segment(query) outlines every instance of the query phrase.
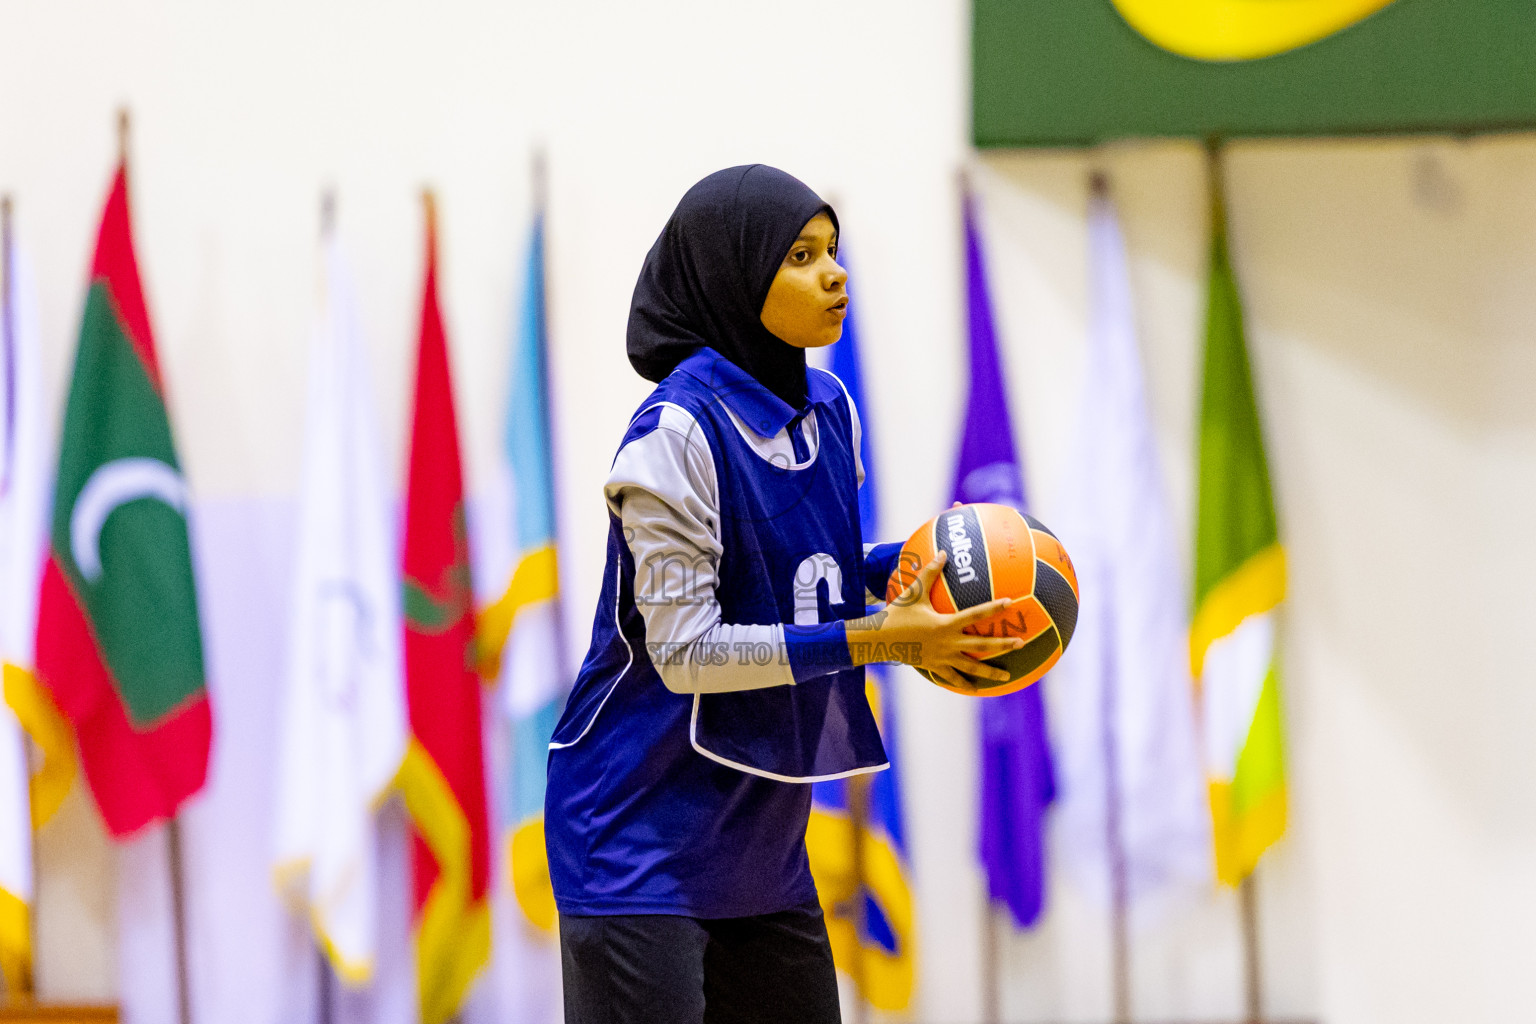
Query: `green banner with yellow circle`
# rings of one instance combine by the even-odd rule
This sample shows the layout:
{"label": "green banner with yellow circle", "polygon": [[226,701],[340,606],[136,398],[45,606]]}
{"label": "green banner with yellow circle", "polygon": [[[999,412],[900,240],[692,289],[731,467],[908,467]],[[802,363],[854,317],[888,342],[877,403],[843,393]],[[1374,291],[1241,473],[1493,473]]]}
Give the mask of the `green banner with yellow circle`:
{"label": "green banner with yellow circle", "polygon": [[1304,136],[1536,129],[1536,3],[1531,0],[973,0],[973,138],[978,147],[1080,145],[1126,137],[1283,135]]}

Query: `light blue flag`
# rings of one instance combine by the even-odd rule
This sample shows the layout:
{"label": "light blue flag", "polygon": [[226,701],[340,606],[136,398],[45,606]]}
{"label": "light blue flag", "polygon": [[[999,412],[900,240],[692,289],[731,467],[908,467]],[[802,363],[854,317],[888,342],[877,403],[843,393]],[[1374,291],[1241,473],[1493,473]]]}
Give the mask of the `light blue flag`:
{"label": "light blue flag", "polygon": [[556,928],[556,914],[544,845],[543,812],[548,745],[570,683],[561,627],[546,328],[544,219],[541,211],[535,218],[530,239],[524,296],[514,344],[504,442],[512,495],[510,512],[514,545],[500,596],[479,614],[478,657],[481,672],[489,679],[501,674],[513,726],[509,853],[514,892],[529,922],[548,932]]}

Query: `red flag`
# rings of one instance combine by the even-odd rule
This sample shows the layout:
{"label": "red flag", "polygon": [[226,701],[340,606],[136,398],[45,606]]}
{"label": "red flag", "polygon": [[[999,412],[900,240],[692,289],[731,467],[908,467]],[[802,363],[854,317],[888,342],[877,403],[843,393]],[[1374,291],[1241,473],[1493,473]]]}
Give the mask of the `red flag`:
{"label": "red flag", "polygon": [[108,197],[95,252],[62,433],[49,552],[39,603],[37,634],[37,675],[74,729],[82,763],[98,808],[112,835],[122,838],[154,820],[171,817],[184,799],[201,788],[206,776],[212,731],[185,508],[187,493],[176,454],[132,241],[125,168],[120,165]]}
{"label": "red flag", "polygon": [[411,738],[398,782],[414,824],[413,875],[419,997],[423,1024],[443,1024],[457,1011],[474,977],[490,956],[490,922],[488,902],[490,849],[481,725],[481,684],[475,668],[475,634],[459,446],[445,339],[437,295],[435,215],[430,194],[427,198],[427,253],[411,443],[404,553],[406,687]]}

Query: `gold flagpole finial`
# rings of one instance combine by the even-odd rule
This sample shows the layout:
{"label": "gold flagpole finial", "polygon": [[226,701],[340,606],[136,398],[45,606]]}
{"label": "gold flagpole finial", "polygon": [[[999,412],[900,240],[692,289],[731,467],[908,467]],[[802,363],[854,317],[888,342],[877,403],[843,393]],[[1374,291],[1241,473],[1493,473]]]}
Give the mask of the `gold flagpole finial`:
{"label": "gold flagpole finial", "polygon": [[423,187],[422,192],[422,199],[426,222],[426,227],[430,237],[435,241],[437,229],[437,203],[434,191],[429,187]]}
{"label": "gold flagpole finial", "polygon": [[117,154],[120,165],[126,168],[128,160],[128,154],[130,127],[130,114],[128,109],[125,105],[117,110]]}
{"label": "gold flagpole finial", "polygon": [[1205,147],[1210,196],[1211,212],[1213,233],[1224,234],[1226,229],[1225,190],[1222,162],[1224,142],[1218,134],[1206,137]]}
{"label": "gold flagpole finial", "polygon": [[548,199],[548,175],[547,154],[542,145],[535,147],[532,159],[532,191],[535,210],[540,213],[546,212]]}
{"label": "gold flagpole finial", "polygon": [[327,186],[322,191],[320,216],[321,238],[329,238],[334,231],[336,215],[336,192],[334,186]]}

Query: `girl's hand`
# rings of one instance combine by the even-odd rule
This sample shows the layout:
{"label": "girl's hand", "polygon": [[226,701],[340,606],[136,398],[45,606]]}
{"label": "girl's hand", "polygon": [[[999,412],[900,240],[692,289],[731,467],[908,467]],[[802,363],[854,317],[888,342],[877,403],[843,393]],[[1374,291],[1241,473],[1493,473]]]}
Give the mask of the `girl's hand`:
{"label": "girl's hand", "polygon": [[982,662],[1023,646],[1024,640],[1018,637],[989,637],[966,634],[963,628],[993,616],[1008,607],[1011,599],[1002,598],[949,615],[932,608],[932,588],[947,557],[942,551],[921,570],[913,584],[882,611],[847,623],[846,630],[851,656],[855,665],[878,661],[895,661],[923,667],[954,688],[973,691],[978,688],[965,675],[1005,683],[1009,678],[1008,671]]}

